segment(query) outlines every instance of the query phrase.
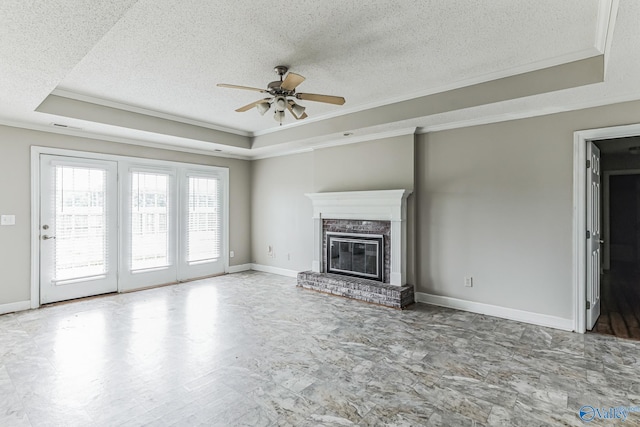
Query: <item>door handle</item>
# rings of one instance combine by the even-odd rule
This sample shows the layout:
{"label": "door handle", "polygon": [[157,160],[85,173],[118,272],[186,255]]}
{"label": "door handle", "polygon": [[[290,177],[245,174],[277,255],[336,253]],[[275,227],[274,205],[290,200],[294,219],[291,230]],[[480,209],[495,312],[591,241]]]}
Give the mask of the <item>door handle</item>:
{"label": "door handle", "polygon": [[601,244],[604,244],[606,242],[603,240],[599,240],[600,245]]}
{"label": "door handle", "polygon": [[41,236],[42,240],[46,240],[53,239],[57,238],[55,236],[43,235]]}

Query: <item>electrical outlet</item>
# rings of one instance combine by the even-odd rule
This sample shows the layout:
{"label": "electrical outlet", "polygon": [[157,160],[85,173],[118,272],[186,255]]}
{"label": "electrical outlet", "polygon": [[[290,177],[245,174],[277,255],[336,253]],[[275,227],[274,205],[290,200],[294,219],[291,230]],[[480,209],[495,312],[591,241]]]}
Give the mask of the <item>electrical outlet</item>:
{"label": "electrical outlet", "polygon": [[229,256],[230,258],[234,258],[235,254],[235,253],[234,251],[230,251]]}
{"label": "electrical outlet", "polygon": [[467,287],[472,287],[473,285],[473,280],[472,276],[465,276],[464,279],[464,286]]}
{"label": "electrical outlet", "polygon": [[275,256],[274,249],[272,245],[269,245],[267,249],[269,258],[270,257],[275,258]]}
{"label": "electrical outlet", "polygon": [[6,226],[15,225],[15,215],[1,215],[0,220],[0,225]]}

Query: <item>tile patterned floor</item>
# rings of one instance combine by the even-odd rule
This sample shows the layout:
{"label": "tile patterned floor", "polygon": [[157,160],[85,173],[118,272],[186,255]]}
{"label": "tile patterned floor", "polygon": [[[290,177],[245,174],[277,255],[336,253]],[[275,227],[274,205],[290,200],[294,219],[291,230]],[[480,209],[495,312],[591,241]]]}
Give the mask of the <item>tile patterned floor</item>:
{"label": "tile patterned floor", "polygon": [[[0,426],[137,426],[141,425],[300,426],[421,426],[509,426],[586,425],[578,416],[578,409],[585,404],[600,408],[640,405],[640,342],[593,334],[581,335],[468,313],[418,304],[411,311],[394,310],[297,288],[295,279],[261,273],[248,272],[179,285],[79,301],[0,317]],[[630,413],[627,420],[596,420],[589,425],[640,425],[640,414]]]}

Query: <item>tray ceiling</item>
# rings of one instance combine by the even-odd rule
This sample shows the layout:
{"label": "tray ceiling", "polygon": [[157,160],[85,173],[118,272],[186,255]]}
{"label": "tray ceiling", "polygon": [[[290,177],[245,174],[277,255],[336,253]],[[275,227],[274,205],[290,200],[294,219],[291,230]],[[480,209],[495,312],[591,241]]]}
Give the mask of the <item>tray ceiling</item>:
{"label": "tray ceiling", "polygon": [[[203,2],[194,0],[114,0],[105,3],[51,0],[31,6],[17,0],[0,3],[0,56],[0,90],[7,95],[0,103],[0,122],[47,125],[60,121],[88,132],[117,138],[189,146],[201,149],[219,147],[209,139],[128,127],[112,121],[88,120],[55,109],[49,94],[220,131],[247,138],[247,144],[229,144],[247,151],[254,140],[268,134],[344,115],[477,83],[596,56],[603,53],[616,16],[609,16],[612,9],[637,40],[634,22],[640,17],[640,7],[630,0],[605,0],[475,1],[467,0],[375,1],[366,3],[340,0],[290,2],[286,4],[252,0]],[[255,110],[237,114],[234,109],[260,98],[261,94],[215,87],[220,82],[260,87],[277,78],[272,68],[280,63],[308,79],[299,86],[298,91],[345,96],[347,103],[342,106],[300,101],[311,118],[295,124],[290,115],[282,128],[268,115],[262,116]],[[440,126],[467,120],[464,109],[379,123],[384,131],[405,126],[419,127]],[[540,111],[539,98],[559,96],[555,93],[532,96],[514,101],[502,100],[484,115],[504,114],[499,105],[515,104],[513,112]],[[637,60],[620,59],[612,75],[638,69]],[[624,52],[640,49],[616,35],[612,47]],[[589,89],[577,88],[572,102],[589,103]],[[640,93],[640,85],[634,83],[632,93]],[[568,104],[563,98],[554,105]],[[49,107],[33,111],[41,104]]]}

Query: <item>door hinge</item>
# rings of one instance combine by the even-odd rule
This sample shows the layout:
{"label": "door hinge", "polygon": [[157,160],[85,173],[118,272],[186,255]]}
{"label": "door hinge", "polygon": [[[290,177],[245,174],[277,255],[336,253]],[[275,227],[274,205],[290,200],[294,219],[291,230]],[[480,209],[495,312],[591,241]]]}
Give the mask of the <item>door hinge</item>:
{"label": "door hinge", "polygon": [[589,230],[587,230],[586,233],[586,238],[589,239],[591,238],[591,234]]}
{"label": "door hinge", "polygon": [[586,167],[588,170],[591,166],[591,162],[592,161],[588,160],[586,162]]}
{"label": "door hinge", "polygon": [[586,304],[586,308],[588,311],[591,307],[591,305],[590,301],[587,301]]}

